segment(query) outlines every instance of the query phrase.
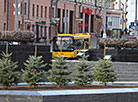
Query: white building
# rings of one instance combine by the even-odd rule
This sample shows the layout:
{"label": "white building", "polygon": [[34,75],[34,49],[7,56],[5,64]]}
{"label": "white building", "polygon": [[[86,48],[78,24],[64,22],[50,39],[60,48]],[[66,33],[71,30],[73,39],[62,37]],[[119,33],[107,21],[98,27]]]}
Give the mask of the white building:
{"label": "white building", "polygon": [[[128,0],[127,4],[128,6],[127,10],[128,12],[127,16],[125,17],[128,19],[127,24],[128,27],[130,24],[130,22],[135,22],[135,8],[136,0]],[[137,17],[138,17],[138,16],[137,15]]]}

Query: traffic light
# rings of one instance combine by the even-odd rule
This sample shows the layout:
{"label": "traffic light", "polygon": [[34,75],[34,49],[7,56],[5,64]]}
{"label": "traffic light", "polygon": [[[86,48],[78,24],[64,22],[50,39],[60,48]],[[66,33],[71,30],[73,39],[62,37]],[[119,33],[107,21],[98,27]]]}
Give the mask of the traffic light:
{"label": "traffic light", "polygon": [[41,21],[38,23],[42,24],[46,24],[46,21]]}
{"label": "traffic light", "polygon": [[52,25],[56,25],[56,21],[52,21],[51,24]]}
{"label": "traffic light", "polygon": [[99,20],[101,17],[98,13],[96,16]]}
{"label": "traffic light", "polygon": [[53,21],[52,20],[51,25],[59,26],[59,21],[55,20],[56,21]]}

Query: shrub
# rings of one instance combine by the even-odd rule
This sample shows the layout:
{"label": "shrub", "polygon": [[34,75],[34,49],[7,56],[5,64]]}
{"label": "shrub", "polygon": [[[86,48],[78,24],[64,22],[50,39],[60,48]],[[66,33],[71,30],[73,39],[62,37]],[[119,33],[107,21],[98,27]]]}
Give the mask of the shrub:
{"label": "shrub", "polygon": [[68,82],[72,81],[70,80],[72,79],[67,76],[69,75],[73,72],[71,71],[69,71],[68,67],[69,69],[69,65],[67,65],[67,63],[63,57],[58,57],[54,59],[56,60],[52,62],[54,63],[50,66],[52,66],[52,69],[48,71],[50,75],[48,76],[48,80],[52,82],[56,82],[58,88],[65,87],[66,84],[68,84]]}
{"label": "shrub", "polygon": [[38,82],[43,82],[46,74],[46,71],[44,71],[45,66],[46,68],[46,63],[45,65],[43,59],[42,61],[42,56],[37,56],[39,57],[33,56],[29,56],[29,57],[24,64],[25,65],[25,69],[21,71],[23,72],[22,76],[22,80],[27,83],[29,83],[30,87],[31,86],[37,87],[38,86]]}
{"label": "shrub", "polygon": [[94,75],[94,80],[97,81],[103,82],[106,87],[107,84],[105,83],[109,82],[113,82],[117,80],[117,75],[114,70],[115,69],[111,68],[113,64],[112,64],[110,60],[107,60],[99,59],[98,63],[94,66],[93,77]]}
{"label": "shrub", "polygon": [[20,77],[20,73],[16,71],[16,69],[18,66],[18,62],[13,62],[11,59],[12,53],[4,53],[3,51],[2,56],[2,58],[0,60],[0,85],[1,83],[4,87],[5,88],[7,89],[8,88],[13,84],[16,84],[16,86],[18,82]]}
{"label": "shrub", "polygon": [[73,76],[74,76],[74,80],[76,84],[80,86],[84,86],[88,84],[91,84],[93,80],[92,72],[91,69],[92,69],[91,66],[86,60],[88,56],[83,56],[80,60],[80,62],[76,63],[74,67],[75,68],[75,72]]}

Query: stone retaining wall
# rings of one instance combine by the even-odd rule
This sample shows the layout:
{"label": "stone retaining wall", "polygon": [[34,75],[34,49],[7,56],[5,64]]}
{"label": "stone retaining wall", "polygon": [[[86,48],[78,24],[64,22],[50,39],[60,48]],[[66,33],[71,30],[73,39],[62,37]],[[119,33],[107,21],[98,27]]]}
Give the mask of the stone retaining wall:
{"label": "stone retaining wall", "polygon": [[[138,63],[133,63],[135,62],[131,63],[133,62],[112,62],[113,66],[112,67],[113,69],[114,67],[115,73],[116,71],[119,76],[117,81],[138,81]],[[77,63],[79,62],[76,60],[72,61],[68,61],[68,62],[71,66],[71,70],[76,62]],[[98,62],[94,61],[89,61],[86,63],[91,63],[92,67],[93,66]]]}
{"label": "stone retaining wall", "polygon": [[42,91],[5,91],[1,90],[0,93],[0,102],[137,102],[138,98],[138,88],[118,88],[114,89],[97,89],[79,90],[64,90]]}

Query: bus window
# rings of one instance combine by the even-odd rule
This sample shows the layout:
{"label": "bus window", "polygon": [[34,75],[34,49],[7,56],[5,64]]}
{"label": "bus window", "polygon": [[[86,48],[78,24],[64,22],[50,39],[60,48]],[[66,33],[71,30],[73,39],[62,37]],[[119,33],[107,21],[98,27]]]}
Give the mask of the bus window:
{"label": "bus window", "polygon": [[75,43],[76,49],[88,49],[89,45],[88,39],[75,39]]}
{"label": "bus window", "polygon": [[84,42],[85,49],[88,49],[89,48],[89,44],[88,39],[85,39]]}
{"label": "bus window", "polygon": [[74,49],[72,45],[73,45],[73,41],[72,37],[58,37],[54,39],[53,44],[53,50],[58,50],[59,51],[60,50],[65,51],[66,50],[67,51],[74,50]]}
{"label": "bus window", "polygon": [[76,49],[83,49],[83,44],[84,40],[83,42],[84,39],[75,39],[75,45]]}

